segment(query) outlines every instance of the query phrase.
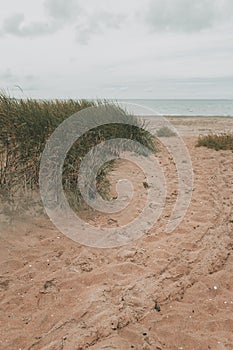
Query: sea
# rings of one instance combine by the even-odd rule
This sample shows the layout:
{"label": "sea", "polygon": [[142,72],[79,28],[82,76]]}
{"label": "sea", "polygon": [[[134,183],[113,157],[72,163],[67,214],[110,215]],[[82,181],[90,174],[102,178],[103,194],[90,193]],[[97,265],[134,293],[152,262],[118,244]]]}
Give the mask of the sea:
{"label": "sea", "polygon": [[215,100],[201,99],[143,99],[122,99],[116,101],[120,104],[131,105],[129,104],[143,106],[141,114],[148,115],[156,115],[173,116],[214,116],[229,117],[233,117],[233,99],[217,99]]}

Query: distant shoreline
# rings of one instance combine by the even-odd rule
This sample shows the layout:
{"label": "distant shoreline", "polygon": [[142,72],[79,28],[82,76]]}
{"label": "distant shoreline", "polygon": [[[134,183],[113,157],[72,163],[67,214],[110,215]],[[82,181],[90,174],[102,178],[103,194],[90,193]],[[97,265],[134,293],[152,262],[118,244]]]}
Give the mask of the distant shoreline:
{"label": "distant shoreline", "polygon": [[140,109],[140,114],[153,115],[159,115],[173,117],[187,116],[200,117],[233,117],[233,100],[228,99],[222,100],[192,99],[175,100],[170,99],[158,100],[154,99],[154,100],[133,99],[121,100],[120,99],[116,101],[121,105],[125,106],[133,110]]}

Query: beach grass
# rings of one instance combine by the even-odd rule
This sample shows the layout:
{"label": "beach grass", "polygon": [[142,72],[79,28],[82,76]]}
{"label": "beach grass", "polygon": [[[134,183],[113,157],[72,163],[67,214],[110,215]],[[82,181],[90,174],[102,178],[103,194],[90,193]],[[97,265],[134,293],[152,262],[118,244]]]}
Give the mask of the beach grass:
{"label": "beach grass", "polygon": [[156,135],[159,137],[169,137],[176,136],[176,133],[168,127],[166,126],[164,126],[162,127],[156,131]]}
{"label": "beach grass", "polygon": [[[86,108],[101,105],[108,105],[107,101],[67,100],[46,100],[20,99],[12,98],[1,92],[0,97],[0,171],[1,195],[12,196],[20,191],[23,193],[39,189],[39,172],[41,156],[47,141],[55,129],[66,119],[72,115]],[[133,125],[129,125],[113,123],[98,127],[88,131],[75,142],[69,151],[65,160],[63,170],[63,187],[72,203],[79,207],[82,201],[80,195],[77,191],[77,183],[78,171],[81,162],[84,157],[95,145],[106,140],[117,138],[124,138],[138,141],[152,151],[156,151],[155,141],[153,137],[146,129],[146,125],[142,121],[138,121]],[[108,188],[108,182],[105,176],[113,166],[113,162],[109,162],[99,170],[97,178],[97,187],[100,192],[102,191],[103,196],[107,194]],[[135,117],[122,110],[121,111],[126,120]]]}
{"label": "beach grass", "polygon": [[198,147],[203,146],[211,149],[215,149],[216,151],[223,150],[232,150],[233,152],[233,134],[231,133],[222,133],[220,134],[211,134],[203,136],[199,136],[197,144]]}

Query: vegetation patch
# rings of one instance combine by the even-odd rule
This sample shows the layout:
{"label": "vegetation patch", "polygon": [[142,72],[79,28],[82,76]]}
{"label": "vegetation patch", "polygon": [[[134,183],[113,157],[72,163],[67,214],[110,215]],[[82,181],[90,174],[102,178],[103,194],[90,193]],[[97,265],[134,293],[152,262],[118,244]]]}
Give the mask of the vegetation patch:
{"label": "vegetation patch", "polygon": [[229,150],[233,151],[233,133],[223,133],[219,134],[211,134],[204,136],[199,136],[197,144],[198,147],[203,146],[211,149],[215,149],[216,151],[221,150]]}
{"label": "vegetation patch", "polygon": [[[78,112],[86,108],[101,105],[108,107],[108,102],[98,102],[83,100],[49,100],[19,99],[11,98],[4,94],[0,94],[0,195],[12,196],[19,191],[24,192],[38,190],[39,186],[39,172],[41,156],[47,141],[53,132],[65,119]],[[77,189],[77,181],[79,169],[82,160],[89,151],[96,145],[106,140],[117,138],[128,139],[137,141],[152,151],[156,151],[156,145],[155,140],[151,134],[146,130],[146,125],[116,106],[118,112],[124,116],[126,123],[113,123],[104,125],[90,130],[85,133],[73,144],[66,157],[63,169],[63,188],[69,199],[72,204],[79,207],[82,203],[81,196]],[[99,170],[97,177],[97,188],[102,195],[106,197],[108,189],[108,183],[106,175],[113,165],[113,162],[109,162]],[[130,120],[134,120],[134,125],[127,124]],[[96,156],[93,152],[93,161]]]}
{"label": "vegetation patch", "polygon": [[170,127],[165,126],[163,127],[161,127],[158,131],[157,129],[156,135],[159,137],[169,137],[176,136],[176,133],[169,128]]}

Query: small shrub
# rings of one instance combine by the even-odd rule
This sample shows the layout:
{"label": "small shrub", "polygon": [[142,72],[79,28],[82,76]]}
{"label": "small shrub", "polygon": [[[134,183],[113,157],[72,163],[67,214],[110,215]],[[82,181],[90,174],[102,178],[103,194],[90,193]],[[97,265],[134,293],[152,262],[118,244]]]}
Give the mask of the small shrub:
{"label": "small shrub", "polygon": [[221,150],[232,150],[233,152],[233,134],[231,133],[223,133],[221,134],[211,134],[204,136],[199,136],[197,144],[198,147],[203,146],[211,149],[215,149],[216,151]]}
{"label": "small shrub", "polygon": [[166,126],[163,127],[161,127],[158,131],[157,129],[156,135],[159,137],[169,137],[176,136],[176,133]]}

